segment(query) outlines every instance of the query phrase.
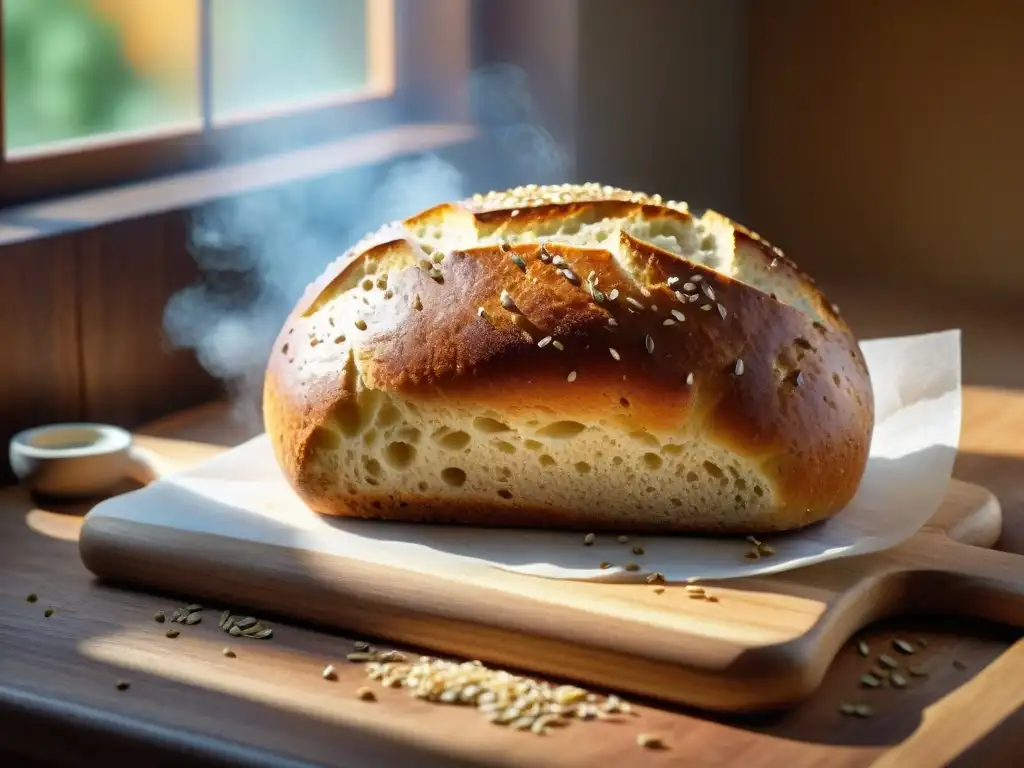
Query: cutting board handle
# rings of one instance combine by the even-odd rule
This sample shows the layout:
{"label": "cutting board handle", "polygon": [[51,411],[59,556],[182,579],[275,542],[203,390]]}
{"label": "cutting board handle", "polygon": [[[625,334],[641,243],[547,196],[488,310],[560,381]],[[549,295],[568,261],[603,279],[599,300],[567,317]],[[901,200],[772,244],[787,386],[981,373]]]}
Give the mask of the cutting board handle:
{"label": "cutting board handle", "polygon": [[928,567],[919,567],[918,574],[925,577],[915,594],[918,610],[926,610],[939,604],[943,613],[968,616],[1018,627],[1024,627],[1024,556],[1011,553],[968,545],[944,538],[937,551],[932,549],[928,558]]}

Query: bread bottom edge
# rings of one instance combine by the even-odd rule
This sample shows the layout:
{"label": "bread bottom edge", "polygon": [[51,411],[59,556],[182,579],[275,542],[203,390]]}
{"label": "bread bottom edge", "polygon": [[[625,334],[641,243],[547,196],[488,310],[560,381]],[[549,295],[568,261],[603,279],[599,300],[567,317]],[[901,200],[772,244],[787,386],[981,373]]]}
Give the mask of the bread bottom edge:
{"label": "bread bottom edge", "polygon": [[584,533],[625,533],[659,535],[674,534],[693,536],[738,536],[778,534],[802,530],[823,522],[839,511],[818,511],[801,509],[798,516],[792,510],[776,509],[737,525],[721,521],[721,515],[695,520],[692,515],[672,517],[671,511],[663,517],[645,519],[641,515],[609,514],[594,515],[583,509],[516,506],[513,502],[493,503],[477,500],[437,500],[403,496],[399,501],[387,494],[373,495],[363,494],[349,498],[320,497],[300,493],[313,511],[327,518],[341,518],[517,530],[536,529]]}

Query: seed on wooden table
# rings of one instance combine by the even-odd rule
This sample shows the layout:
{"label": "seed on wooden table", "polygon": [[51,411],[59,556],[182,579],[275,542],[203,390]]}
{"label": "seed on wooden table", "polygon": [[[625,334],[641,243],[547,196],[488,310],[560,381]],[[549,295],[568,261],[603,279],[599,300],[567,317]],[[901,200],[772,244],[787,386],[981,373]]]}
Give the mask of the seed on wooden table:
{"label": "seed on wooden table", "polygon": [[653,591],[656,594],[661,594],[665,592],[665,588],[660,586],[654,588]]}
{"label": "seed on wooden table", "polygon": [[322,677],[326,680],[333,681],[337,679],[337,675],[335,669],[332,665],[327,665],[322,672]]}
{"label": "seed on wooden table", "polygon": [[705,588],[699,585],[695,584],[688,584],[686,587],[686,592],[702,595],[705,593]]}
{"label": "seed on wooden table", "polygon": [[127,690],[130,686],[130,682],[126,680],[120,680],[116,684],[117,690],[122,691]]}
{"label": "seed on wooden table", "polygon": [[628,543],[629,539],[627,535],[621,535],[617,537],[617,542],[621,544]]}
{"label": "seed on wooden table", "polygon": [[228,630],[229,634],[233,636],[238,637],[242,635],[242,632],[237,625],[231,625]]}
{"label": "seed on wooden table", "polygon": [[911,654],[915,653],[915,649],[913,645],[905,641],[897,639],[893,641],[893,647],[902,653],[907,654]]}
{"label": "seed on wooden table", "polygon": [[232,617],[230,610],[226,610],[221,613],[219,624],[222,629],[226,628]]}
{"label": "seed on wooden table", "polygon": [[381,653],[378,655],[376,660],[382,663],[399,662],[407,661],[405,655],[398,651],[392,650]]}
{"label": "seed on wooden table", "polygon": [[165,634],[167,638],[173,639],[177,638],[180,634],[179,630],[173,628],[169,628]]}
{"label": "seed on wooden table", "polygon": [[662,749],[666,748],[664,740],[660,737],[654,734],[642,733],[637,735],[637,739],[636,739],[638,746],[648,749]]}
{"label": "seed on wooden table", "polygon": [[610,562],[606,561],[602,561],[599,567],[602,569],[606,569],[610,568],[612,564]]}
{"label": "seed on wooden table", "polygon": [[357,689],[356,694],[357,698],[364,701],[376,701],[376,694],[372,689],[366,686],[363,686]]}
{"label": "seed on wooden table", "polygon": [[643,547],[639,545],[637,545],[632,548],[632,553],[636,555],[642,555],[646,552]]}
{"label": "seed on wooden table", "polygon": [[907,668],[907,670],[911,676],[920,677],[927,676],[928,672],[922,665],[912,665]]}
{"label": "seed on wooden table", "polygon": [[34,603],[38,601],[38,597],[35,593],[31,593],[26,597],[26,601],[30,603]]}
{"label": "seed on wooden table", "polygon": [[585,546],[590,546],[594,544],[596,537],[594,533],[589,533],[585,535],[583,542]]}
{"label": "seed on wooden table", "polygon": [[880,679],[869,673],[861,676],[860,681],[861,685],[866,687],[875,688],[879,687],[881,683]]}
{"label": "seed on wooden table", "polygon": [[190,612],[200,611],[202,610],[202,606],[198,604],[190,604],[185,607],[184,611]]}
{"label": "seed on wooden table", "polygon": [[222,649],[222,653],[225,657],[230,658],[236,658],[236,653],[229,648],[226,647]]}
{"label": "seed on wooden table", "polygon": [[874,715],[874,709],[869,705],[863,704],[855,706],[853,714],[857,717],[862,718],[868,718]]}
{"label": "seed on wooden table", "polygon": [[184,621],[185,624],[190,625],[194,625],[200,623],[202,619],[202,614],[198,612],[195,612],[188,614]]}
{"label": "seed on wooden table", "polygon": [[259,626],[251,628],[242,632],[242,636],[254,639],[269,639],[273,634],[273,630],[269,627],[259,625]]}
{"label": "seed on wooden table", "polygon": [[626,571],[634,572],[639,570],[639,565],[633,562],[628,562],[623,566]]}
{"label": "seed on wooden table", "polygon": [[154,615],[154,621],[158,623],[165,623],[166,619],[164,612],[158,610]]}
{"label": "seed on wooden table", "polygon": [[660,572],[654,572],[646,577],[646,582],[650,584],[658,582],[664,582],[664,575]]}
{"label": "seed on wooden table", "polygon": [[253,617],[245,617],[236,620],[233,624],[241,630],[245,630],[258,624],[258,620]]}
{"label": "seed on wooden table", "polygon": [[907,680],[902,675],[897,672],[893,672],[890,677],[890,681],[893,686],[897,688],[904,688],[907,684]]}
{"label": "seed on wooden table", "polygon": [[857,648],[858,652],[861,656],[866,657],[870,655],[870,650],[868,644],[864,641],[858,641]]}
{"label": "seed on wooden table", "polygon": [[856,705],[849,703],[842,703],[840,706],[840,712],[844,715],[853,715],[856,709]]}
{"label": "seed on wooden table", "polygon": [[881,654],[878,660],[881,665],[890,669],[894,669],[898,667],[898,662],[890,656],[886,654]]}
{"label": "seed on wooden table", "polygon": [[373,661],[377,659],[377,654],[366,651],[359,651],[350,653],[346,657],[347,660],[354,663]]}
{"label": "seed on wooden table", "polygon": [[365,641],[356,641],[352,644],[355,651],[360,651],[365,652],[370,650],[370,644]]}
{"label": "seed on wooden table", "polygon": [[56,611],[52,608],[47,608],[44,612],[44,616],[47,618],[52,617]]}
{"label": "seed on wooden table", "polygon": [[716,603],[718,602],[718,598],[715,596],[711,594],[705,594],[705,599],[707,602]]}
{"label": "seed on wooden table", "polygon": [[961,670],[967,670],[967,665],[961,661],[957,660],[953,660],[952,664],[956,669]]}

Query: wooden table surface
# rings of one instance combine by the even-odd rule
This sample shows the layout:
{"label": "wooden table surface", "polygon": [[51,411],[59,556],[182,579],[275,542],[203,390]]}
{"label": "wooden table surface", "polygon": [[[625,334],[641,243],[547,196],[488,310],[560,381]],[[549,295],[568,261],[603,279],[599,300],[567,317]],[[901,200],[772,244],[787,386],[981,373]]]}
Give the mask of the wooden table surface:
{"label": "wooden table surface", "polygon": [[[715,717],[639,702],[640,716],[623,722],[578,723],[542,738],[490,725],[473,711],[416,701],[403,692],[380,689],[377,703],[360,702],[353,693],[365,680],[360,666],[343,662],[353,639],[265,617],[276,629],[272,641],[235,643],[236,658],[223,656],[224,636],[210,618],[171,641],[152,616],[189,602],[188,597],[136,593],[96,584],[78,559],[76,539],[83,509],[33,502],[20,488],[0,492],[0,760],[3,764],[92,764],[99,756],[114,755],[143,759],[146,765],[413,765],[648,765],[843,766],[1012,765],[1024,759],[1024,740],[1017,734],[1024,725],[1024,646],[1020,630],[930,617],[902,618],[874,626],[862,636],[876,645],[898,637],[925,638],[932,674],[911,689],[872,691],[877,713],[867,720],[840,715],[838,706],[856,695],[865,664],[852,642],[840,653],[819,692],[803,706],[786,714],[739,719]],[[990,487],[1004,505],[1005,527],[999,548],[1024,554],[1024,393],[1013,390],[966,388],[964,427],[955,477]],[[199,458],[251,435],[223,406],[214,405],[166,419],[143,430],[139,442],[173,462]],[[640,731],[662,734],[671,748],[658,752],[639,749],[635,740]],[[325,681],[320,672],[332,661],[339,672],[337,681]],[[4,761],[3,750],[24,762]],[[131,683],[126,691],[117,690],[119,679]]]}

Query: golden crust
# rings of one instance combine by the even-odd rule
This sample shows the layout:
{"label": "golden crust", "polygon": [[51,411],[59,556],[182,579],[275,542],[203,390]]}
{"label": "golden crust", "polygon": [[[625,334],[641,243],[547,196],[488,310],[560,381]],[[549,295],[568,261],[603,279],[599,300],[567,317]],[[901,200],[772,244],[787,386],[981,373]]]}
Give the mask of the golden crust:
{"label": "golden crust", "polygon": [[[311,508],[323,514],[477,524],[598,528],[584,509],[532,507],[486,497],[449,500],[387,488],[351,495],[319,469],[325,422],[356,418],[350,412],[363,388],[390,393],[418,405],[457,402],[460,408],[520,416],[541,412],[588,424],[611,415],[632,429],[689,430],[758,466],[773,488],[774,509],[756,524],[662,519],[635,522],[618,528],[736,533],[792,529],[827,518],[850,502],[866,465],[874,418],[872,393],[866,365],[851,331],[810,280],[769,243],[716,213],[705,217],[730,229],[737,259],[763,273],[806,304],[804,312],[744,283],[622,232],[616,258],[607,248],[517,241],[517,235],[549,224],[640,216],[646,220],[690,218],[685,206],[642,194],[593,186],[526,188],[434,208],[400,225],[389,225],[338,260],[312,285],[283,328],[268,364],[264,400],[265,426],[285,476]],[[509,242],[454,249],[436,263],[409,233],[433,226],[473,228],[477,238],[507,233]],[[354,319],[332,315],[338,296],[361,294]],[[375,273],[366,265],[401,265]]]}

